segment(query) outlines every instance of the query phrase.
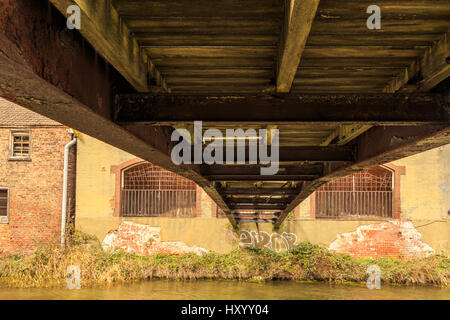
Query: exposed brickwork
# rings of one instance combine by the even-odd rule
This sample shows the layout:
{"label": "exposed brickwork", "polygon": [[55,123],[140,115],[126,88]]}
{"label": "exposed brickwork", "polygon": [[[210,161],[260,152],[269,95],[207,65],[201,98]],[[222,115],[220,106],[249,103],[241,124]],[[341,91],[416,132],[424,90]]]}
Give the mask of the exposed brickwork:
{"label": "exposed brickwork", "polygon": [[393,195],[393,218],[401,218],[402,213],[401,212],[401,194],[400,190],[401,186],[400,183],[401,179],[400,176],[406,174],[406,168],[403,166],[397,166],[391,163],[388,163],[383,165],[393,171],[394,177],[393,182],[394,180]]}
{"label": "exposed brickwork", "polygon": [[[41,245],[58,243],[60,235],[62,191],[64,156],[64,147],[71,139],[68,128],[61,125],[49,126],[47,122],[43,127],[36,124],[29,126],[14,126],[29,130],[31,138],[31,149],[30,160],[25,161],[9,160],[10,126],[0,123],[0,187],[8,188],[10,195],[9,223],[0,225],[0,252],[28,252]],[[72,149],[69,164],[69,206],[70,212],[74,213],[75,201],[75,153]]]}
{"label": "exposed brickwork", "polygon": [[421,241],[422,235],[418,232],[410,221],[391,221],[378,224],[367,225],[358,227],[355,232],[338,234],[336,240],[330,244],[329,249],[334,252],[347,253],[354,257],[359,257],[376,258],[380,257],[403,258],[408,259],[426,256],[435,252],[429,245]]}
{"label": "exposed brickwork", "polygon": [[161,242],[160,237],[160,227],[151,227],[146,225],[138,224],[131,222],[122,222],[117,230],[109,231],[103,242],[103,247],[106,249],[121,248],[128,252],[134,253],[140,255],[149,255],[158,253],[179,254],[193,253],[200,254],[207,252],[205,249],[197,247],[190,247],[182,242]]}

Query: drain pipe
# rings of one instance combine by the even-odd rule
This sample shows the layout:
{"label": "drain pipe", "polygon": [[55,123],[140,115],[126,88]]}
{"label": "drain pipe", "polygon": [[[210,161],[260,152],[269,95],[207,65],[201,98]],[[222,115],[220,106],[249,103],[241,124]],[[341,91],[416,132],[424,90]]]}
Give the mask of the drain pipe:
{"label": "drain pipe", "polygon": [[68,180],[68,176],[69,154],[70,147],[76,144],[77,140],[76,136],[74,136],[72,140],[67,144],[65,145],[64,152],[64,162],[63,185],[63,195],[62,200],[61,223],[61,247],[65,247],[66,220],[67,212],[67,198]]}

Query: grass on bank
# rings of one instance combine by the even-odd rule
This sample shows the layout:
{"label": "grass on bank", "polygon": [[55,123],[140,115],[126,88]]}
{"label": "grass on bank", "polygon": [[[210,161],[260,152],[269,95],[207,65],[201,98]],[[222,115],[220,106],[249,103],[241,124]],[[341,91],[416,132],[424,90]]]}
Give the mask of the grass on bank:
{"label": "grass on bank", "polygon": [[365,282],[368,277],[366,270],[369,265],[376,264],[381,268],[382,283],[450,286],[450,258],[437,255],[425,258],[409,260],[378,258],[380,259],[354,259],[347,255],[328,252],[326,248],[308,243],[302,243],[290,251],[278,253],[269,250],[249,249],[237,249],[227,254],[208,253],[200,257],[194,254],[180,255],[166,255],[160,254],[144,257],[126,253],[122,250],[109,252],[103,251],[98,240],[77,231],[67,249],[53,248],[41,248],[29,256],[13,255],[0,255],[0,287],[42,287],[65,286],[66,268],[70,265],[78,265],[81,269],[83,286],[128,282],[155,278],[170,279],[213,279],[266,280],[325,281],[338,283],[353,282]]}

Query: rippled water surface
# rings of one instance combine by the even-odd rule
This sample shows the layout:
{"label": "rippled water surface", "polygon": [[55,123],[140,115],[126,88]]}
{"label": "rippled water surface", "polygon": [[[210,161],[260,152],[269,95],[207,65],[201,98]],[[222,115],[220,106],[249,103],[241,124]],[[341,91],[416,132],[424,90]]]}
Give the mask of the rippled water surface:
{"label": "rippled water surface", "polygon": [[21,299],[105,299],[160,300],[183,299],[198,300],[196,299],[217,300],[253,299],[257,300],[274,299],[288,300],[293,299],[297,300],[308,299],[432,299],[443,299],[450,300],[450,289],[430,287],[382,286],[380,290],[370,290],[363,285],[334,285],[326,283],[300,283],[289,281],[274,281],[262,283],[257,283],[234,281],[174,281],[153,280],[144,282],[122,285],[103,287],[82,288],[81,290],[70,290],[62,288],[10,289],[0,287],[0,299],[14,300]]}
{"label": "rippled water surface", "polygon": [[84,288],[80,290],[70,290],[62,288],[14,289],[0,289],[0,299],[12,300],[21,299],[88,299],[101,300],[105,299],[146,300],[196,299],[217,300],[251,299],[260,300],[276,299],[287,300],[293,299],[297,300],[308,299],[389,299],[443,299],[450,300],[450,289],[445,288],[427,287],[383,286],[378,290],[370,290],[363,285],[336,285],[320,283],[299,283],[291,281],[275,281],[260,283],[233,281],[174,281],[152,280],[150,281],[125,285],[102,287]]}

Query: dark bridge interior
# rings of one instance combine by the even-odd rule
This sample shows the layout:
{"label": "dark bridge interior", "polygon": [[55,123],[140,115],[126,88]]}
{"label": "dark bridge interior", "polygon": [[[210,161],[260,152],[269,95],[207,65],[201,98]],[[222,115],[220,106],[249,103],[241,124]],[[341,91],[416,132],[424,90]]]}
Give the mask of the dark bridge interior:
{"label": "dark bridge interior", "polygon": [[[381,9],[381,29],[369,30],[365,24],[369,16],[365,11],[374,1],[294,0],[52,0],[24,1],[4,1],[0,9],[0,96],[8,99],[190,179],[200,185],[227,215],[232,225],[250,221],[274,223],[277,228],[293,209],[319,187],[332,179],[446,144],[450,142],[448,95],[450,0],[380,0],[376,3]],[[203,129],[216,128],[225,133],[225,129],[279,129],[280,171],[275,175],[261,176],[259,164],[174,165],[169,155],[174,144],[170,139],[173,129],[185,128],[192,133],[195,120],[203,120]],[[67,6],[74,4],[81,8],[81,30],[66,29]]]}

